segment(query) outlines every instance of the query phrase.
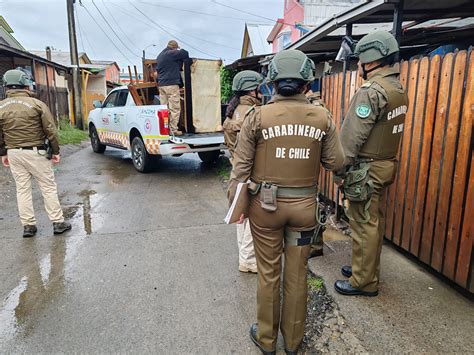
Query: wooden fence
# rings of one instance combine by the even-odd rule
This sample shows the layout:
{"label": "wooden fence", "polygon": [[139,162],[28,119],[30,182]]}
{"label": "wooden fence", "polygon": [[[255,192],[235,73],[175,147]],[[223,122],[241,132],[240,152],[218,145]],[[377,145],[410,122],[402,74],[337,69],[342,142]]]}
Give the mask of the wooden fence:
{"label": "wooden fence", "polygon": [[[399,152],[399,167],[396,181],[386,193],[386,238],[413,255],[424,263],[469,291],[474,292],[473,248],[474,216],[474,166],[473,149],[474,143],[473,126],[474,104],[474,53],[473,49],[439,56],[413,58],[400,64],[401,74],[400,79],[407,90],[409,98],[409,108],[406,119],[404,133]],[[341,123],[341,105],[343,74],[339,73],[323,77],[322,96],[339,128]],[[323,195],[335,202],[337,190],[331,173],[323,171],[320,177],[320,187]],[[345,110],[357,89],[362,83],[356,72],[347,72],[346,76],[345,95]]]}

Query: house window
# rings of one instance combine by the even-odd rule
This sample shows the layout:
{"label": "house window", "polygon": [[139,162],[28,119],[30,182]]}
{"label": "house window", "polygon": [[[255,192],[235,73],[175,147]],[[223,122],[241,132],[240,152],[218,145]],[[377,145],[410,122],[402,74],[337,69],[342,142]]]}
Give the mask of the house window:
{"label": "house window", "polygon": [[281,33],[278,38],[279,44],[279,50],[282,50],[286,48],[290,45],[291,45],[291,32],[283,32],[285,33]]}

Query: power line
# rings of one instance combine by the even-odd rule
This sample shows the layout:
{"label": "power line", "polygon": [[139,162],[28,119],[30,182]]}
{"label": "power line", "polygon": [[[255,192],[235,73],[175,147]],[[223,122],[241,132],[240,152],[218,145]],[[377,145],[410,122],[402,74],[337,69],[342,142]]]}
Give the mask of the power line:
{"label": "power line", "polygon": [[128,0],[131,5],[146,18],[152,23],[166,33],[172,37],[176,38],[179,41],[189,47],[207,56],[209,56],[215,58],[220,58],[216,56],[205,52],[187,43],[170,32],[168,31],[159,24],[157,23],[143,12],[137,6],[130,1],[132,0]]}
{"label": "power line", "polygon": [[93,46],[92,47],[91,43],[88,38],[86,33],[82,31],[82,26],[81,28],[79,17],[79,13],[78,8],[75,7],[77,23],[81,40],[81,41],[84,53],[85,52],[85,48],[82,39],[83,35],[92,52],[95,57],[97,56]]}
{"label": "power line", "polygon": [[136,48],[138,51],[140,50],[134,43],[127,34],[122,28],[119,23],[115,18],[112,12],[113,11],[110,11],[104,0],[102,0],[103,5],[106,10],[109,14],[112,19],[122,33],[132,46]]}
{"label": "power line", "polygon": [[[171,9],[175,10],[180,11],[197,14],[211,16],[211,17],[215,17],[231,19],[241,21],[252,21],[249,19],[241,18],[223,15],[218,15],[210,13],[202,12],[199,11],[180,8],[165,5],[146,2],[147,1],[140,1],[141,3],[157,7]],[[270,21],[274,22],[276,21],[272,20]]]}
{"label": "power line", "polygon": [[[212,0],[210,1],[216,4],[233,10],[236,11],[260,18],[270,21],[274,23],[278,22],[278,20],[277,20],[263,16],[256,14],[243,10],[221,3],[216,0]],[[287,22],[281,22],[284,24],[294,27],[296,27],[295,24],[285,23]]]}
{"label": "power line", "polygon": [[74,7],[74,12],[76,13],[76,17],[79,31],[79,35],[83,51],[85,52],[85,48],[84,44],[83,39],[81,28],[79,23],[79,19],[78,12],[76,7]]}
{"label": "power line", "polygon": [[123,57],[124,58],[131,63],[132,63],[132,59],[131,61],[122,51],[112,40],[106,32],[100,25],[87,8],[83,3],[82,5],[84,9],[85,9],[87,13],[92,19],[104,34],[109,40],[116,49],[120,52]]}
{"label": "power line", "polygon": [[92,3],[93,5],[97,10],[102,18],[108,26],[112,32],[117,38],[124,47],[133,55],[139,58],[142,58],[138,55],[136,55],[120,37],[113,28],[95,3],[94,0],[92,0]]}
{"label": "power line", "polygon": [[[161,25],[161,26],[170,30],[174,32],[180,33],[185,36],[199,40],[205,42],[216,45],[218,46],[236,50],[240,50],[240,48],[233,47],[220,43],[212,41],[206,40],[206,39],[191,35],[191,34],[186,33],[179,30],[165,25]],[[114,3],[111,4],[115,6],[116,6],[118,10],[119,10],[123,13],[141,22],[143,20],[132,15],[123,8],[120,6]]]}

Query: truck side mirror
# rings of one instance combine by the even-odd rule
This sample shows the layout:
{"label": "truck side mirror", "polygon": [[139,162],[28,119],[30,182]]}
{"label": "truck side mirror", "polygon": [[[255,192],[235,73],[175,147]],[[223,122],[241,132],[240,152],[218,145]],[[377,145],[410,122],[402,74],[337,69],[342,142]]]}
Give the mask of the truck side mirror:
{"label": "truck side mirror", "polygon": [[93,103],[93,107],[96,108],[102,108],[102,103],[98,100],[94,100]]}

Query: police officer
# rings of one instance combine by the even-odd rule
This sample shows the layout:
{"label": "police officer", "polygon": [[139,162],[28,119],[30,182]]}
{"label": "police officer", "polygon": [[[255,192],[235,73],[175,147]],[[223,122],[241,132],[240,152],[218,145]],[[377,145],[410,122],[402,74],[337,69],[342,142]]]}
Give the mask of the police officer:
{"label": "police officer", "polygon": [[[243,122],[248,111],[254,107],[261,104],[259,86],[262,82],[263,78],[259,73],[249,70],[245,70],[236,74],[234,78],[232,87],[234,94],[228,106],[226,113],[226,119],[223,124],[225,141],[231,156],[231,163],[233,160],[234,147]],[[257,269],[253,242],[248,219],[245,219],[243,223],[237,225],[237,237],[239,253],[239,272],[257,273]]]}
{"label": "police officer", "polygon": [[352,232],[352,266],[344,266],[341,273],[350,280],[337,280],[334,288],[340,293],[346,295],[356,295],[377,296],[378,290],[381,248],[385,229],[384,198],[386,187],[392,183],[396,174],[397,164],[396,158],[403,129],[408,103],[407,95],[398,78],[400,72],[392,66],[399,48],[396,39],[388,31],[376,31],[363,37],[356,46],[355,53],[358,57],[360,73],[366,81],[356,93],[352,100],[341,129],[340,136],[346,158],[345,163],[347,167],[343,186],[345,197],[349,200],[348,215]]}
{"label": "police officer", "polygon": [[[16,184],[18,205],[21,223],[24,227],[23,237],[33,237],[37,231],[36,222],[32,203],[31,178],[34,177],[38,184],[43,195],[46,211],[53,224],[54,234],[60,234],[71,229],[71,225],[64,221],[63,213],[59,203],[54,175],[51,162],[60,163],[59,146],[57,133],[53,118],[47,106],[42,102],[32,97],[32,93],[28,89],[30,80],[22,70],[9,70],[4,74],[3,81],[7,91],[7,98],[0,102],[0,155],[4,166],[10,169]],[[52,159],[48,161],[45,143],[46,138],[50,141],[52,148]]]}
{"label": "police officer", "polygon": [[[314,63],[303,53],[297,50],[287,50],[277,53],[269,65],[268,77],[276,89],[277,95],[266,105],[253,108],[243,123],[234,154],[234,163],[229,186],[228,197],[232,200],[238,183],[251,180],[250,188],[253,195],[250,200],[249,217],[257,261],[258,276],[257,297],[257,323],[250,327],[250,338],[264,354],[274,354],[279,326],[284,336],[286,353],[296,353],[303,338],[307,308],[307,259],[316,226],[316,194],[320,163],[330,170],[341,169],[344,160],[343,151],[337,135],[335,126],[327,110],[311,104],[304,95],[308,83],[314,80]],[[280,319],[280,279],[283,253],[285,261],[283,273],[283,305]]]}

